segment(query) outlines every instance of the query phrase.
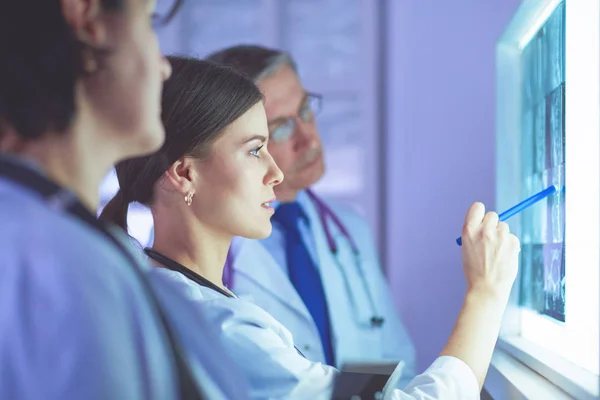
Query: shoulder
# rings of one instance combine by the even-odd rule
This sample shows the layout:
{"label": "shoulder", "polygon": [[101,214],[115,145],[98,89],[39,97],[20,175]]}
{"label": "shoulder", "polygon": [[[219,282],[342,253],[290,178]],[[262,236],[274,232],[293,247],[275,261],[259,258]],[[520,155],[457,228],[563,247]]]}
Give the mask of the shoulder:
{"label": "shoulder", "polygon": [[[348,229],[364,234],[365,232],[370,233],[370,227],[365,217],[355,208],[347,204],[329,199],[319,196],[319,200],[323,202],[341,221],[343,224],[348,226]],[[301,192],[298,197],[299,202],[305,206],[315,207],[313,200],[309,196],[306,192]]]}
{"label": "shoulder", "polygon": [[[0,357],[9,360],[7,367],[19,374],[23,371],[29,371],[26,379],[36,380],[36,388],[27,390],[51,391],[55,389],[78,398],[117,398],[138,398],[135,387],[125,388],[115,382],[120,375],[132,373],[127,368],[140,360],[137,351],[117,353],[125,346],[141,339],[137,334],[140,330],[144,332],[143,341],[152,344],[157,356],[167,358],[160,346],[162,337],[148,326],[153,320],[132,268],[127,268],[126,261],[113,244],[82,223],[67,215],[53,210],[30,194],[23,196],[5,189],[0,182],[0,251],[2,255],[2,278],[0,282],[0,321],[14,321],[17,314],[23,323],[7,323],[3,330]],[[29,357],[21,343],[30,343],[35,346],[47,343],[34,358]],[[56,360],[67,357],[70,361],[56,366]],[[167,383],[156,386],[168,387]]]}
{"label": "shoulder", "polygon": [[31,298],[45,298],[49,301],[98,301],[101,297],[106,298],[99,304],[105,304],[111,299],[120,300],[129,292],[134,289],[135,285],[130,285],[133,271],[129,268],[124,268],[126,258],[101,233],[89,228],[86,224],[62,212],[53,210],[31,193],[8,186],[5,181],[0,181],[0,247],[3,255],[3,278],[0,282],[0,288],[11,290],[13,295]]}
{"label": "shoulder", "polygon": [[240,326],[248,325],[276,331],[280,335],[285,329],[279,322],[264,310],[255,304],[241,298],[229,298],[210,289],[197,284],[178,272],[160,268],[153,268],[150,273],[154,280],[158,280],[180,292],[198,308],[211,325],[220,327],[219,331],[234,330]]}
{"label": "shoulder", "polygon": [[361,214],[354,208],[346,204],[345,204],[329,200],[325,202],[330,208],[344,223],[349,224],[362,228],[370,229],[369,225],[365,217]]}

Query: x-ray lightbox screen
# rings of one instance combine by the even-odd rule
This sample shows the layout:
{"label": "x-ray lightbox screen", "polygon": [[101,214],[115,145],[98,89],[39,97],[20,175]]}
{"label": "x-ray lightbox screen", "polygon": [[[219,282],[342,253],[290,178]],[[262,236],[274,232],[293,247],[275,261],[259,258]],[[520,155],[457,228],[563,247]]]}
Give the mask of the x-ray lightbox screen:
{"label": "x-ray lightbox screen", "polygon": [[[564,188],[565,182],[565,7],[563,2],[556,9],[541,28],[523,48],[521,58],[521,125],[520,146],[521,196],[525,198],[554,184],[559,188]],[[523,212],[520,217],[521,260],[520,305],[565,322],[565,191],[561,191]]]}

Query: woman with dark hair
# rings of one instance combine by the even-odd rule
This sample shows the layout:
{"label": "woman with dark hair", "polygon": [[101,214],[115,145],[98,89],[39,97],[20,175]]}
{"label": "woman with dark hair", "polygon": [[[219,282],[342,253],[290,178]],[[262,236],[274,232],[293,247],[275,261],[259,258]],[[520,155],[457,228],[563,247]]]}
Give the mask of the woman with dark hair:
{"label": "woman with dark hair", "polygon": [[255,238],[267,237],[271,229],[270,218],[273,211],[269,204],[274,201],[273,187],[281,182],[283,175],[265,148],[268,136],[262,94],[252,81],[230,68],[192,58],[168,57],[175,74],[163,85],[162,116],[168,135],[162,148],[152,155],[126,160],[117,164],[116,169],[120,190],[102,211],[101,218],[113,222],[127,230],[127,210],[131,201],[150,206],[153,215],[155,235],[153,250],[168,255],[175,254],[177,259],[217,285],[221,291],[225,291],[218,266],[222,264],[233,235]]}
{"label": "woman with dark hair", "polygon": [[[116,166],[120,190],[103,211],[102,218],[114,221],[125,229],[129,202],[139,202],[150,207],[154,220],[154,243],[144,251],[157,267],[151,273],[156,280],[177,284],[216,331],[224,348],[249,380],[252,398],[330,399],[338,371],[329,365],[309,361],[296,349],[290,332],[266,311],[252,303],[238,298],[223,285],[222,274],[229,246],[234,235],[257,239],[270,235],[275,188],[284,178],[267,149],[269,133],[261,93],[251,81],[228,67],[218,66],[207,61],[171,57],[172,76],[164,85],[162,106],[166,140],[161,149],[152,155],[123,161]],[[467,213],[463,235],[463,262],[469,290],[454,332],[440,357],[427,371],[413,379],[404,392],[397,387],[402,368],[402,362],[387,383],[382,399],[477,399],[498,331],[500,318],[517,271],[519,243],[494,213],[485,214],[483,205],[476,202]]]}
{"label": "woman with dark hair", "polygon": [[20,0],[3,2],[0,13],[0,224],[1,273],[0,296],[0,399],[153,399],[246,398],[243,382],[207,330],[202,317],[188,318],[196,310],[176,290],[148,280],[148,266],[129,248],[125,234],[95,219],[99,183],[111,167],[121,159],[151,153],[161,146],[165,136],[159,113],[162,84],[170,75],[170,64],[160,52],[152,24],[155,0]]}

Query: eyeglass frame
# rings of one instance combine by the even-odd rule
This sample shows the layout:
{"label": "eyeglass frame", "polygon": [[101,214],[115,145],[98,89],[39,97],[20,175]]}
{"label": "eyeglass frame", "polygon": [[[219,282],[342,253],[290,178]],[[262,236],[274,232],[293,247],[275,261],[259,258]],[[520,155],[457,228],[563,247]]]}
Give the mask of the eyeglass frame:
{"label": "eyeglass frame", "polygon": [[[321,112],[322,108],[323,96],[320,94],[312,92],[306,92],[305,96],[301,104],[296,116],[288,118],[280,117],[269,123],[270,126],[275,121],[282,120],[275,128],[269,128],[269,139],[275,143],[282,143],[291,139],[295,135],[297,120],[299,119],[304,122],[314,123],[316,116]],[[302,115],[305,105],[309,105],[307,109],[311,111],[310,116],[306,117]],[[275,132],[287,126],[290,133],[283,133],[279,135]],[[278,138],[278,136],[283,136],[282,138]]]}

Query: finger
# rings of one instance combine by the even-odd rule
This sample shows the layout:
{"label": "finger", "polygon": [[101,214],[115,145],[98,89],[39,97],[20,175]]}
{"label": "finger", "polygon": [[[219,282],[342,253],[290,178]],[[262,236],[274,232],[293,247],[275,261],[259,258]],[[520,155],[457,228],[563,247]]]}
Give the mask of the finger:
{"label": "finger", "polygon": [[463,228],[463,234],[466,234],[478,230],[484,217],[485,213],[485,206],[480,202],[474,202],[470,207],[466,215]]}
{"label": "finger", "polygon": [[502,235],[506,235],[510,233],[510,229],[508,224],[505,222],[499,222],[497,226],[498,233]]}
{"label": "finger", "polygon": [[521,246],[519,238],[515,235],[511,233],[509,235],[509,240],[512,247],[518,250],[516,251],[519,252],[521,251]]}
{"label": "finger", "polygon": [[487,213],[486,213],[482,221],[483,229],[490,230],[496,230],[498,226],[499,218],[496,212],[489,212]]}

